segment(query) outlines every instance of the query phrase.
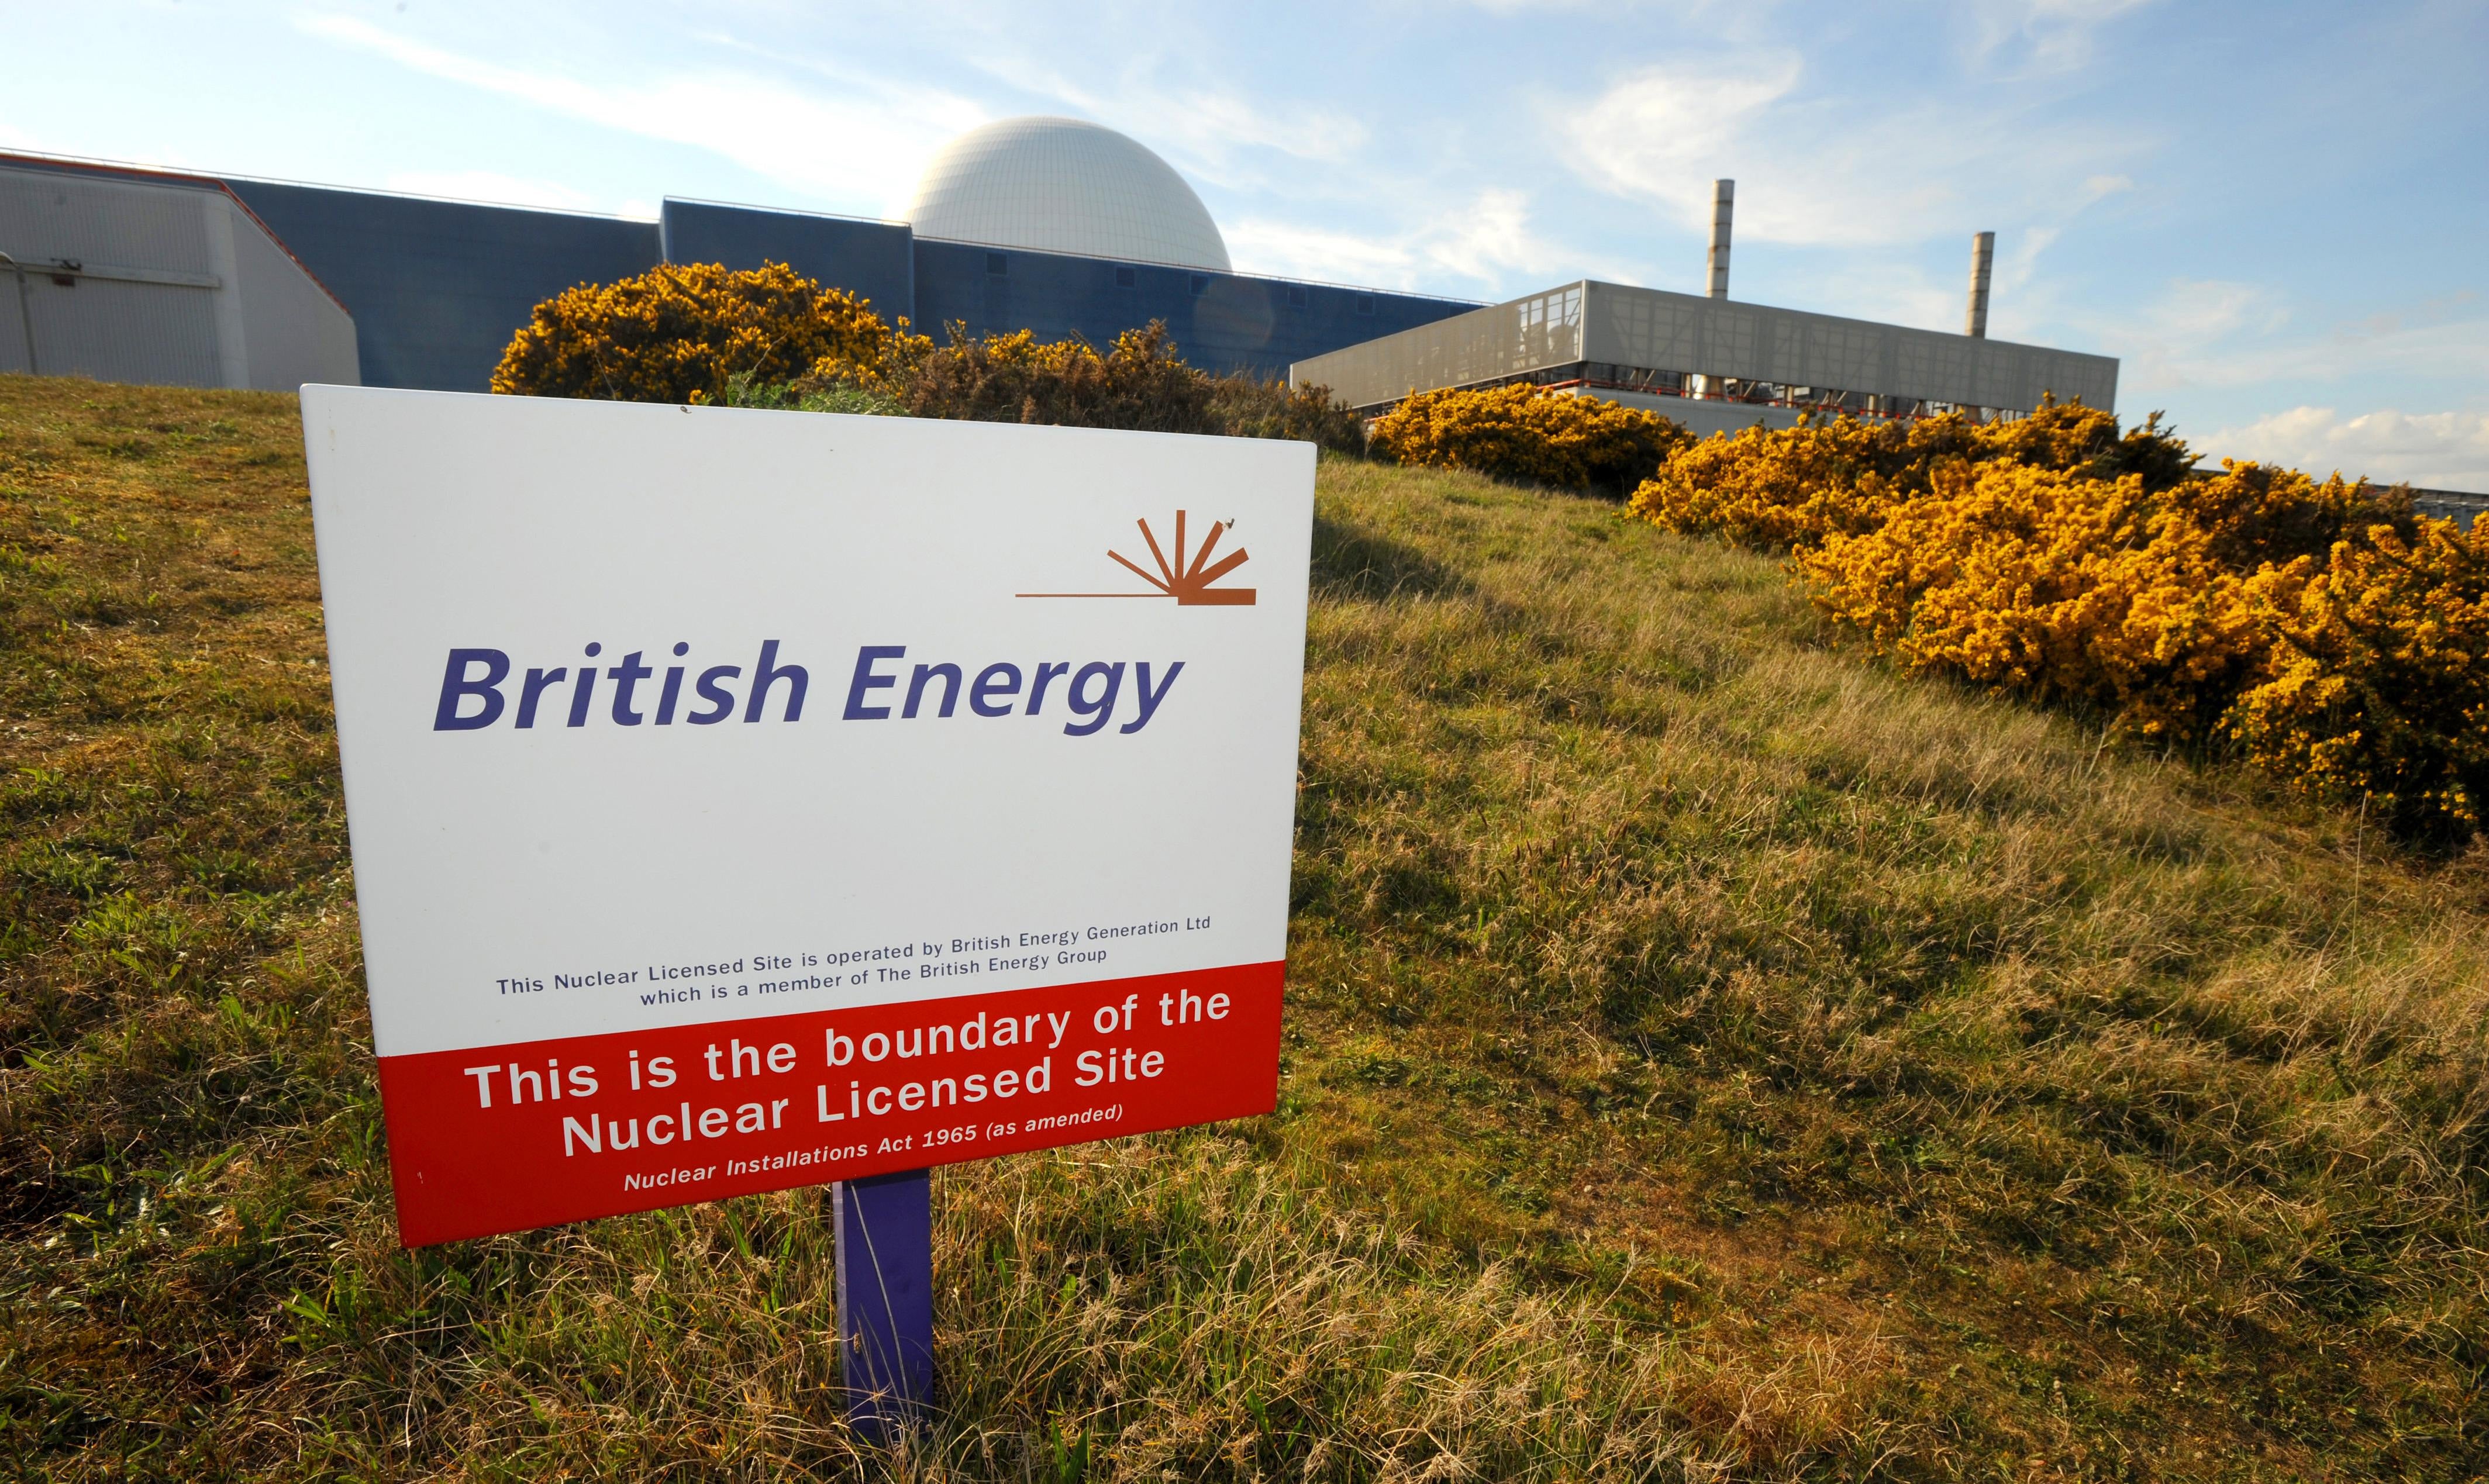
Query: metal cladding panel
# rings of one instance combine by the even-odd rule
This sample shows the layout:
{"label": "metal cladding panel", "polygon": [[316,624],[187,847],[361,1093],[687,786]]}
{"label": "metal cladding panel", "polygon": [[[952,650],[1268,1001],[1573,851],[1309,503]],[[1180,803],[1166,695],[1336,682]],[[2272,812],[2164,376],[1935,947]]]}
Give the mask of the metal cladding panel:
{"label": "metal cladding panel", "polygon": [[1617,388],[1603,388],[1576,392],[1628,407],[1654,412],[1673,420],[1699,439],[1721,435],[1732,436],[1759,424],[1769,429],[1787,429],[1796,426],[1802,414],[1800,409],[1696,399],[1641,392]]}
{"label": "metal cladding panel", "polygon": [[147,181],[42,164],[0,164],[0,249],[26,263],[62,260],[147,267],[176,272],[204,275],[215,272],[202,203],[219,195],[213,187],[171,181]]}
{"label": "metal cladding panel", "polygon": [[[213,188],[187,183],[142,181],[43,164],[0,165],[0,248],[27,266],[23,319],[14,275],[0,274],[0,297],[7,300],[7,342],[0,345],[0,369],[28,370],[26,325],[31,319],[37,370],[44,374],[198,386],[225,385],[215,301],[222,280],[208,230],[208,212],[223,200]],[[133,282],[81,275],[60,282],[35,266],[63,260],[194,277],[198,284]]]}
{"label": "metal cladding panel", "polygon": [[[354,379],[353,327],[347,314],[226,191],[209,180],[49,161],[0,162],[0,247],[35,269],[26,284],[35,340],[34,365],[46,374],[77,374],[111,380],[189,385],[288,387],[307,379]],[[9,303],[9,344],[0,350],[0,366],[24,370],[29,358],[14,281],[0,287]]]}
{"label": "metal cladding panel", "polygon": [[808,277],[865,299],[882,318],[913,317],[913,238],[908,225],[709,203],[668,199],[662,205],[660,225],[664,259],[672,263],[716,263],[731,270],[750,271],[769,262],[783,263]]}
{"label": "metal cladding panel", "polygon": [[[0,373],[28,373],[34,368],[29,365],[26,353],[26,324],[14,275],[0,274]],[[27,296],[31,300],[31,285]]]}
{"label": "metal cladding panel", "polygon": [[[46,273],[28,274],[28,292],[40,371],[46,376],[75,375],[108,381],[208,387],[229,385],[220,346],[215,293],[198,288],[78,277],[72,287],[58,287]],[[10,370],[24,367],[22,335],[4,352]],[[0,277],[0,292],[14,298],[14,286]]]}
{"label": "metal cladding panel", "polygon": [[1353,407],[1368,407],[1400,399],[1416,390],[1473,384],[1570,364],[1585,358],[1584,286],[1576,284],[1505,303],[1469,310],[1402,332],[1297,360],[1287,370],[1292,384],[1330,385],[1335,397]]}
{"label": "metal cladding panel", "polygon": [[[2113,411],[2117,365],[2113,358],[1645,289],[1587,281],[1575,360],[2028,412],[2046,390]],[[1517,307],[1547,298],[1533,297],[1475,311],[1427,328],[1300,362],[1291,369],[1294,379],[1329,383],[1352,405],[1369,407],[1398,399],[1415,389],[1470,385],[1548,368],[1531,357],[1502,354]]]}
{"label": "metal cladding panel", "polygon": [[538,303],[576,284],[608,282],[644,271],[661,260],[658,224],[530,210],[390,196],[325,187],[236,180],[230,186],[353,314],[363,385],[439,390],[483,391],[509,340]]}
{"label": "metal cladding panel", "polygon": [[1663,370],[1679,370],[1701,364],[1704,358],[1702,331],[1707,317],[1681,297],[1612,292],[1608,285],[1587,283],[1583,359]]}
{"label": "metal cladding panel", "polygon": [[1043,341],[1077,336],[1102,349],[1123,331],[1161,320],[1187,361],[1205,370],[1282,377],[1293,360],[1459,313],[1465,306],[1453,301],[1178,268],[917,238],[914,243],[916,324],[939,339],[955,324],[973,336],[1026,329]]}
{"label": "metal cladding panel", "polygon": [[345,309],[274,241],[229,199],[216,198],[213,205],[229,218],[239,347],[243,385],[261,389],[293,390],[305,384],[359,385],[356,327]]}
{"label": "metal cladding panel", "polygon": [[1848,321],[1817,320],[1806,326],[1804,362],[1819,377],[1818,381],[1798,381],[1794,385],[1830,386],[1843,389],[1871,387],[1882,383],[1885,363],[1880,340],[1869,327]]}

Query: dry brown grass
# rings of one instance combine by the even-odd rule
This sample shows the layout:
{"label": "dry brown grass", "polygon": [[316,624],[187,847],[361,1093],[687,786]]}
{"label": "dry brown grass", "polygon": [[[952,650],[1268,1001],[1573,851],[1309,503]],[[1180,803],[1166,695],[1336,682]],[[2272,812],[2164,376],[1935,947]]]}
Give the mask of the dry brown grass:
{"label": "dry brown grass", "polygon": [[833,1405],[828,1229],[817,1194],[783,1194],[403,1255],[391,1243],[293,410],[286,398],[0,380],[0,1452],[24,1477],[1788,1478],[2463,1478],[2482,1473],[2489,871],[2394,854],[2355,821],[2278,804],[2243,780],[2127,754],[2069,721],[1894,677],[1828,648],[1771,563],[1618,522],[1612,509],[1445,474],[1323,465],[1283,1107],[1267,1121],[950,1169],[936,1176],[944,1421],[902,1458],[860,1453]]}

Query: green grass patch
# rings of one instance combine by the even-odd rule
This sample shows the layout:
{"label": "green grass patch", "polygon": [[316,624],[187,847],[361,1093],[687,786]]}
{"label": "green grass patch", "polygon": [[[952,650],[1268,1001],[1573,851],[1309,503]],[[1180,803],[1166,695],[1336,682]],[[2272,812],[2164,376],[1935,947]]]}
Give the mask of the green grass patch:
{"label": "green grass patch", "polygon": [[1770,561],[1619,521],[1612,508],[1452,475],[1325,460],[1320,478],[1283,1101],[1271,1119],[950,1168],[935,1175],[942,1420],[903,1457],[859,1449],[836,1407],[829,1224],[819,1192],[784,1193],[406,1254],[394,1248],[295,413],[289,398],[0,377],[0,1454],[20,1477],[1210,1479],[2464,1479],[2489,1471],[2483,1157],[2489,1151],[2489,862],[2401,856],[2356,821],[2278,802],[2249,779],[2131,754],[2070,720],[1891,674],[1834,649]]}

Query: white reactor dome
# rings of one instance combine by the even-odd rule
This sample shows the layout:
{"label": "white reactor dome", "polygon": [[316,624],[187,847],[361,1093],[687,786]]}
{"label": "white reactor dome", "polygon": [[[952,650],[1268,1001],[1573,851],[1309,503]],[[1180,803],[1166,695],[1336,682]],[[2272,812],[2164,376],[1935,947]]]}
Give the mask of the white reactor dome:
{"label": "white reactor dome", "polygon": [[1027,117],[988,124],[957,137],[938,152],[922,175],[907,216],[917,236],[1229,272],[1231,264],[1221,235],[1200,199],[1179,173],[1150,150],[1120,132],[1070,118]]}

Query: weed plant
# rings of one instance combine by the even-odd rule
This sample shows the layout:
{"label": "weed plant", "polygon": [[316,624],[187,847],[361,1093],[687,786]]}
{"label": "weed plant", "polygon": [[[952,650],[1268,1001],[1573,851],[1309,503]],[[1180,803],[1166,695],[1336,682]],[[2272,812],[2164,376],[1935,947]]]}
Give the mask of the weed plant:
{"label": "weed plant", "polygon": [[0,1462],[22,1478],[1782,1479],[2466,1479],[2489,1471],[2482,1283],[2489,870],[2384,848],[2354,815],[2312,813],[2237,773],[2166,764],[2068,721],[1836,654],[1773,561],[1473,475],[1322,463],[1282,1104],[1274,1117],[938,1171],[938,1422],[897,1455],[862,1450],[839,1420],[825,1198],[804,1190],[405,1253],[392,1239],[295,411],[288,397],[0,378]]}

